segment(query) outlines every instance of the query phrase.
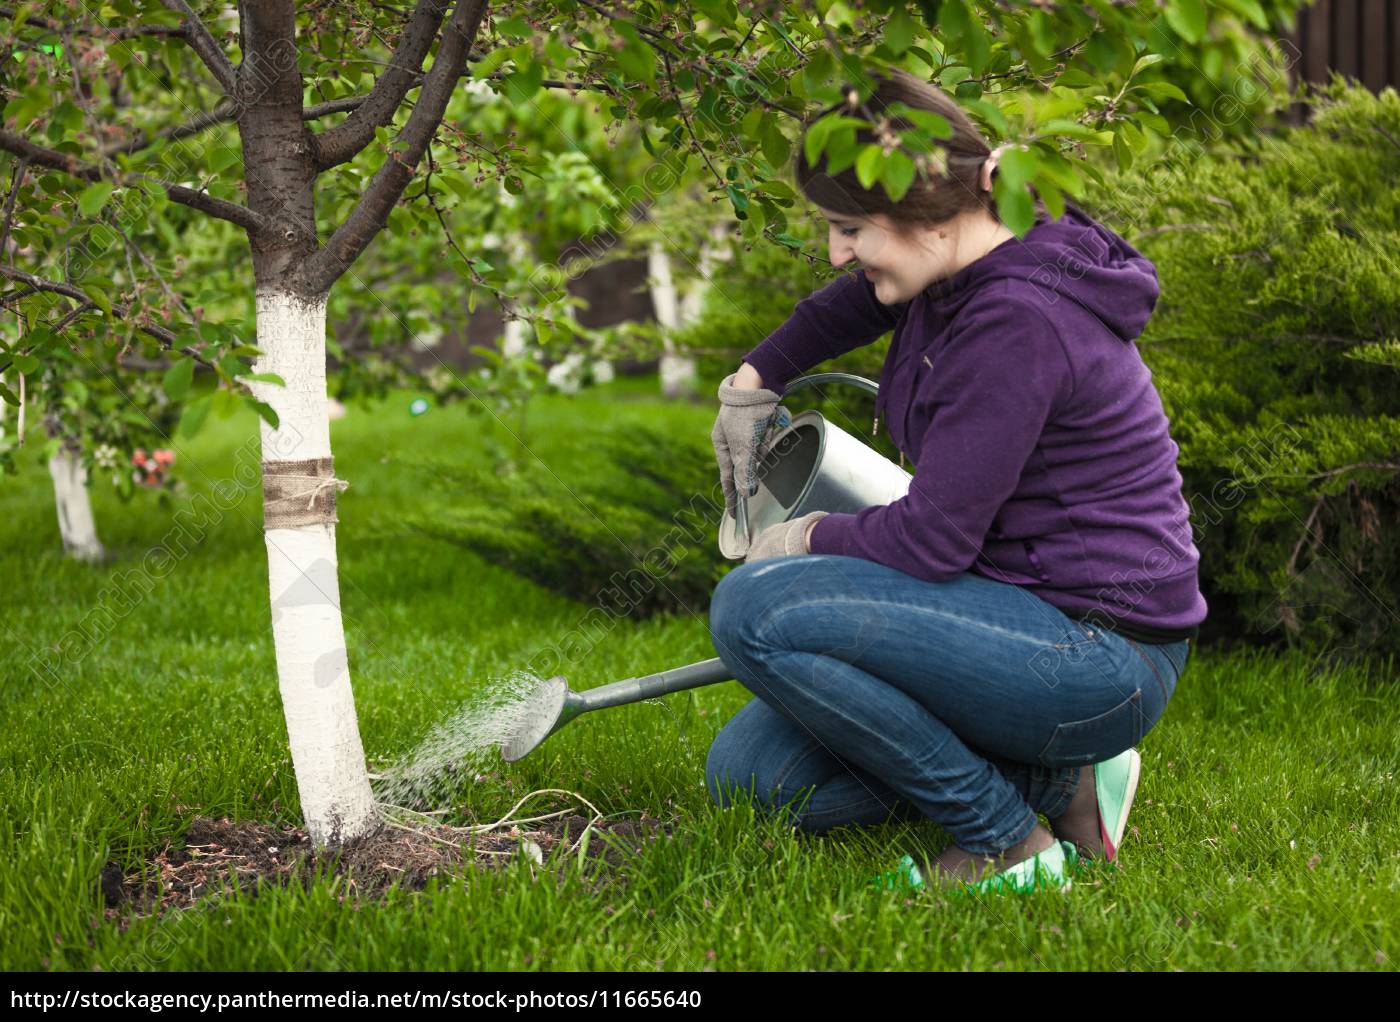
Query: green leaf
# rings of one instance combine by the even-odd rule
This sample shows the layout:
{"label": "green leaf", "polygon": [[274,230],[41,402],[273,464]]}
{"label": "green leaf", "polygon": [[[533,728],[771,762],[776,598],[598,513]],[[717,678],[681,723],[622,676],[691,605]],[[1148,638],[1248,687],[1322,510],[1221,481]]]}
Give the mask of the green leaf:
{"label": "green leaf", "polygon": [[1258,28],[1265,31],[1270,30],[1270,24],[1267,16],[1257,0],[1220,0],[1221,5],[1233,10],[1240,15],[1248,18]]}
{"label": "green leaf", "polygon": [[902,199],[912,185],[916,171],[914,161],[902,151],[894,150],[886,159],[881,179],[891,200],[897,202]]}
{"label": "green leaf", "polygon": [[232,379],[247,373],[248,368],[239,358],[231,354],[226,354],[218,361],[218,369]]}
{"label": "green leaf", "polygon": [[886,112],[893,118],[907,120],[929,136],[937,138],[952,138],[952,127],[945,117],[935,112],[913,108],[901,102],[890,103]]}
{"label": "green leaf", "polygon": [[1145,134],[1134,124],[1129,120],[1124,120],[1120,125],[1119,131],[1124,137],[1126,142],[1135,155],[1143,152],[1148,144]]}
{"label": "green leaf", "polygon": [[90,185],[80,194],[78,202],[80,212],[86,217],[94,217],[99,213],[113,192],[115,186],[106,182],[97,182]]}
{"label": "green leaf", "polygon": [[1058,219],[1063,216],[1065,209],[1065,202],[1063,193],[1054,181],[1048,175],[1040,175],[1034,182],[1037,191],[1043,200],[1047,209],[1053,218]]}
{"label": "green leaf", "polygon": [[1185,93],[1175,84],[1163,81],[1143,83],[1134,86],[1132,91],[1142,91],[1156,98],[1170,98],[1185,103],[1191,102]]}
{"label": "green leaf", "polygon": [[1038,126],[1038,134],[1062,136],[1089,144],[1107,145],[1111,143],[1112,133],[1104,131],[1097,131],[1075,121],[1064,119],[1053,119]]}
{"label": "green leaf", "polygon": [[831,113],[821,118],[809,127],[804,138],[804,155],[809,166],[816,166],[820,161],[820,156],[828,141],[838,129],[851,128],[853,138],[855,129],[869,128],[868,124],[861,119],[845,116],[839,113]]}
{"label": "green leaf", "polygon": [[265,402],[251,397],[245,397],[245,402],[254,409],[256,413],[274,429],[278,429],[280,420],[275,410]]}
{"label": "green leaf", "polygon": [[212,393],[211,403],[216,414],[221,419],[230,417],[238,408],[240,401],[240,396],[230,389],[218,389]]}
{"label": "green leaf", "polygon": [[1023,188],[1011,188],[999,174],[993,188],[998,208],[998,214],[1003,223],[1019,237],[1023,237],[1034,223],[1034,201],[1029,192]]}
{"label": "green leaf", "polygon": [[536,62],[531,62],[525,67],[501,78],[505,97],[512,103],[522,105],[532,100],[540,88],[544,78],[544,67]]}
{"label": "green leaf", "polygon": [[86,290],[89,297],[104,313],[108,317],[112,317],[112,305],[111,300],[104,289],[102,288],[89,285]]}
{"label": "green leaf", "polygon": [[14,357],[13,364],[14,368],[23,374],[30,375],[36,373],[39,369],[41,365],[40,360],[32,355],[22,354]]}
{"label": "green leaf", "polygon": [[906,9],[901,8],[885,25],[885,41],[896,55],[903,55],[914,42],[916,28],[913,20]]}
{"label": "green leaf", "polygon": [[207,164],[207,170],[212,175],[217,175],[237,165],[242,159],[241,147],[235,146],[215,146],[210,149]]}
{"label": "green leaf", "polygon": [[182,401],[187,394],[193,381],[194,359],[186,357],[176,362],[165,372],[162,382],[162,386],[168,398],[172,401]]}
{"label": "green leaf", "polygon": [[1162,62],[1165,58],[1162,54],[1154,53],[1150,53],[1142,55],[1135,64],[1129,77],[1136,77],[1141,71],[1158,63]]}
{"label": "green leaf", "polygon": [[258,382],[271,384],[285,387],[285,381],[280,375],[273,373],[254,373],[243,376],[242,380],[246,382]]}
{"label": "green leaf", "polygon": [[209,395],[204,395],[187,404],[183,410],[179,428],[179,432],[187,438],[192,438],[197,434],[207,418],[212,407],[212,402]]}
{"label": "green leaf", "polygon": [[841,127],[834,130],[827,145],[825,171],[832,176],[839,173],[854,165],[858,148],[856,130],[851,127]]}
{"label": "green leaf", "polygon": [[986,69],[990,54],[991,38],[979,21],[973,21],[963,39],[963,53],[973,77],[980,77]]}
{"label": "green leaf", "polygon": [[815,92],[827,83],[836,74],[836,60],[829,50],[824,48],[817,51],[805,65],[801,74],[801,79],[809,91]]}
{"label": "green leaf", "polygon": [[960,40],[971,24],[971,17],[963,0],[945,0],[940,9],[938,17],[939,23],[945,34],[953,41]]}
{"label": "green leaf", "polygon": [[1207,25],[1207,13],[1203,0],[1171,0],[1163,13],[1170,27],[1190,43],[1198,43],[1204,35]]}
{"label": "green leaf", "polygon": [[1131,168],[1133,160],[1133,152],[1124,134],[1120,131],[1113,136],[1113,150],[1120,171],[1126,171]]}
{"label": "green leaf", "polygon": [[879,179],[884,160],[882,148],[879,144],[868,144],[860,152],[855,165],[857,177],[862,187],[868,189]]}
{"label": "green leaf", "polygon": [[726,190],[737,216],[741,219],[746,217],[749,206],[749,201],[747,196],[733,185],[727,185]]}
{"label": "green leaf", "polygon": [[[656,72],[656,57],[650,46],[642,41],[632,26],[621,23],[618,32],[626,38],[630,36],[623,48],[616,56],[616,64],[621,71],[630,78],[654,84]],[[622,25],[631,32],[624,31]]]}
{"label": "green leaf", "polygon": [[776,116],[765,116],[762,130],[761,145],[764,156],[773,167],[779,168],[785,165],[790,153],[791,146],[789,141],[783,133],[777,122]]}
{"label": "green leaf", "polygon": [[486,54],[481,60],[473,62],[471,66],[472,77],[479,79],[484,79],[499,68],[505,61],[511,58],[513,51],[513,47],[500,47]]}
{"label": "green leaf", "polygon": [[998,138],[1003,138],[1010,134],[1009,126],[1004,115],[994,104],[982,99],[971,99],[964,101],[963,106],[969,111],[979,115],[986,124],[994,130]]}
{"label": "green leaf", "polygon": [[1034,154],[1015,148],[1006,150],[1001,156],[998,165],[998,178],[1006,183],[1008,187],[1020,190],[1035,177],[1039,170],[1039,162]]}

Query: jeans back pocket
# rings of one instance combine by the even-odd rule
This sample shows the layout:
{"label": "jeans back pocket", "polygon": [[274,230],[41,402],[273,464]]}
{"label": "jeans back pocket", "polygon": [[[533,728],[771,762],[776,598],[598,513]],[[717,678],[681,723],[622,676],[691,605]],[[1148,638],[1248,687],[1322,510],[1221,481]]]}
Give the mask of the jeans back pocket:
{"label": "jeans back pocket", "polygon": [[1039,756],[1040,762],[1046,767],[1059,768],[1102,762],[1138,744],[1146,733],[1146,722],[1143,709],[1141,688],[1137,688],[1127,699],[1104,713],[1082,720],[1063,723],[1057,726]]}

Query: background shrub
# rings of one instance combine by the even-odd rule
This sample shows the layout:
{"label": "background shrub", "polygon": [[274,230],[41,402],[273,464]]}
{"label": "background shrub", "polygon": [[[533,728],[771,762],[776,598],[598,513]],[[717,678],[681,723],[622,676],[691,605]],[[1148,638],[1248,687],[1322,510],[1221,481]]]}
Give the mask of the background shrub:
{"label": "background shrub", "polygon": [[[430,493],[407,523],[418,531],[454,543],[568,598],[597,603],[639,619],[664,611],[704,611],[721,576],[733,565],[719,554],[715,539],[722,502],[713,452],[705,435],[691,436],[630,423],[623,428],[580,430],[573,440],[594,467],[591,472],[572,472],[566,484],[538,460],[479,465],[448,457],[417,462],[430,484]],[[626,602],[606,595],[611,589],[626,595]]]}
{"label": "background shrub", "polygon": [[1138,246],[1157,266],[1163,294],[1140,344],[1167,406],[1203,559],[1203,579],[1215,634],[1331,643],[1344,650],[1395,650],[1400,571],[1393,528],[1400,505],[1400,198],[1400,98],[1392,88],[1378,95],[1334,81],[1319,99],[1312,126],[1286,129],[1245,156],[1203,156],[1114,176],[1090,204],[1091,211]]}

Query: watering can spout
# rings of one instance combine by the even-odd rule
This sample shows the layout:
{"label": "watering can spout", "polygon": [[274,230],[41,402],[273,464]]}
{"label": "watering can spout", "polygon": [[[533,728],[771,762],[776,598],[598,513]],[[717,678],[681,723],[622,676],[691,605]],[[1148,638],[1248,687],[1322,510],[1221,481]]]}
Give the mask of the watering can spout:
{"label": "watering can spout", "polygon": [[516,762],[531,752],[550,736],[581,714],[589,711],[637,702],[675,692],[731,680],[734,676],[719,657],[644,676],[625,679],[581,692],[571,690],[564,676],[555,676],[545,681],[524,701],[520,723],[500,747],[505,762]]}

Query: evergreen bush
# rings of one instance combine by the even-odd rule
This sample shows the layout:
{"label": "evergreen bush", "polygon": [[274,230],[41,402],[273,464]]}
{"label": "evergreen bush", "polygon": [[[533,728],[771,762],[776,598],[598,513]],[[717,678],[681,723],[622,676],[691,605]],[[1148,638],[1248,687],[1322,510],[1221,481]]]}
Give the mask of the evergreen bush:
{"label": "evergreen bush", "polygon": [[1115,176],[1086,205],[1157,264],[1163,295],[1139,343],[1168,409],[1200,548],[1212,633],[1239,637],[1280,638],[1359,652],[1390,652],[1400,646],[1400,558],[1394,531],[1400,503],[1400,197],[1400,98],[1392,88],[1378,95],[1336,79],[1318,95],[1312,124],[1284,130],[1247,156],[1199,156]]}

